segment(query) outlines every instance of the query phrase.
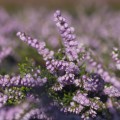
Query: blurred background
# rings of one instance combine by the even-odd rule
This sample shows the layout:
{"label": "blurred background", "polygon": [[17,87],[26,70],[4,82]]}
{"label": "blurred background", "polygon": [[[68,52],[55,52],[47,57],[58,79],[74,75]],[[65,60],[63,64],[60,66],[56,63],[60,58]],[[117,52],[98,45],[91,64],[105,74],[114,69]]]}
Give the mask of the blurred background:
{"label": "blurred background", "polygon": [[[76,6],[80,5],[80,4],[82,5],[83,3],[88,5],[89,7],[89,4],[93,4],[93,5],[97,4],[108,5],[115,9],[120,9],[120,0],[0,0],[0,6],[5,8],[11,11],[17,10],[21,10],[26,7],[31,7],[36,9],[37,8],[43,7],[49,10],[59,9],[63,9],[66,10],[71,11],[75,10]],[[102,5],[101,8],[102,10]]]}

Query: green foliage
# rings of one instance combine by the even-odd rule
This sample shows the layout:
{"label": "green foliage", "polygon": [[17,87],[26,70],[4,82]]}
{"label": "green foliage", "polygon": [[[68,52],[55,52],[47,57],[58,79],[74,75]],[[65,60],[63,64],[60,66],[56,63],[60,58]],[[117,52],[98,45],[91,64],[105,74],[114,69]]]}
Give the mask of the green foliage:
{"label": "green foliage", "polygon": [[22,86],[20,89],[24,94],[31,91],[32,88],[28,87],[30,88]]}
{"label": "green foliage", "polygon": [[70,92],[66,93],[68,94],[64,93],[64,98],[63,96],[62,102],[65,106],[69,105],[72,100],[73,96],[73,93]]}
{"label": "green foliage", "polygon": [[46,91],[47,90],[56,82],[57,77],[56,77],[53,75],[46,69],[42,67],[40,67],[41,71],[40,75],[42,79],[43,78],[46,77],[48,79],[47,83],[45,87],[46,87]]}
{"label": "green foliage", "polygon": [[60,49],[56,52],[55,53],[54,57],[55,55],[55,59],[62,60],[65,55],[64,50],[64,48],[61,49]]}
{"label": "green foliage", "polygon": [[[22,87],[17,88],[19,87],[14,87],[10,88],[11,90],[10,92],[9,90],[8,88],[8,92],[6,94],[10,96],[14,96],[8,99],[6,104],[9,105],[15,105],[20,103],[22,99],[23,101],[26,97],[27,93],[31,91],[31,88],[25,87],[22,86]],[[18,94],[16,94],[16,90],[18,93]],[[15,92],[11,92],[12,90]],[[20,96],[19,94],[20,92],[21,94]]]}
{"label": "green foliage", "polygon": [[64,107],[65,106],[68,106],[72,100],[73,97],[76,92],[76,91],[78,88],[76,86],[72,85],[67,85],[64,87],[63,88],[61,91],[56,91],[56,92],[52,89],[53,88],[49,89],[49,95],[55,100],[59,103],[62,103]]}
{"label": "green foliage", "polygon": [[[5,104],[10,105],[15,105],[20,103],[22,99],[23,101],[26,97],[26,93],[23,91],[21,90],[24,88],[20,87],[22,88],[15,87],[11,87],[13,88],[8,89],[10,88],[6,89],[7,90],[6,94],[9,96],[11,96],[7,101],[7,103]],[[25,87],[24,89],[26,89]],[[27,90],[28,90],[28,89],[27,88]],[[19,94],[20,93],[22,94]]]}
{"label": "green foliage", "polygon": [[26,74],[31,72],[31,69],[34,69],[32,68],[33,66],[32,62],[34,61],[30,60],[26,57],[24,62],[22,63],[17,64],[19,65],[19,69],[21,76],[27,75]]}
{"label": "green foliage", "polygon": [[20,75],[23,77],[24,76],[28,73],[29,73],[33,74],[35,70],[41,69],[40,68],[40,66],[37,66],[36,68],[35,63],[33,59],[29,59],[26,57],[24,62],[18,64],[19,66]]}
{"label": "green foliage", "polygon": [[87,74],[86,68],[86,64],[83,63],[80,67],[79,77],[84,75]]}
{"label": "green foliage", "polygon": [[35,61],[40,64],[42,60],[42,57],[37,53],[36,49],[32,48],[33,47],[28,46],[23,43],[20,42],[20,45],[14,50],[19,54],[20,58],[20,61],[18,62],[25,62],[23,61],[27,55],[28,58],[34,58]]}

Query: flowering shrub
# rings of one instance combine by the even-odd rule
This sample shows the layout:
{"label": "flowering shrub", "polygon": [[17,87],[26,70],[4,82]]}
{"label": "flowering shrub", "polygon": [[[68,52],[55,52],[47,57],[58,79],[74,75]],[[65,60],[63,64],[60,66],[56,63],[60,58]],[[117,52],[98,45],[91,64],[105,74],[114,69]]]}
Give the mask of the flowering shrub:
{"label": "flowering shrub", "polygon": [[[44,61],[42,66],[35,65],[33,61],[28,59],[23,63],[19,65],[20,75],[15,75],[11,76],[7,75],[1,75],[0,78],[1,93],[0,94],[0,112],[1,120],[25,120],[34,119],[49,120],[72,119],[72,118],[76,119],[92,120],[90,119],[97,120],[119,120],[120,100],[120,83],[117,77],[114,76],[105,69],[103,65],[99,63],[95,60],[91,50],[83,46],[78,42],[74,33],[74,28],[69,26],[66,19],[62,16],[60,11],[58,9],[54,15],[54,20],[61,36],[62,40],[62,45],[60,49],[56,52],[49,50],[46,46],[45,42],[42,42],[35,38],[33,38],[26,34],[22,32],[18,32],[17,35],[21,40],[37,50],[37,51],[42,57]],[[114,49],[112,56],[113,60],[117,63],[119,63],[119,59],[117,53],[118,49]],[[69,118],[65,117],[69,115]]]}

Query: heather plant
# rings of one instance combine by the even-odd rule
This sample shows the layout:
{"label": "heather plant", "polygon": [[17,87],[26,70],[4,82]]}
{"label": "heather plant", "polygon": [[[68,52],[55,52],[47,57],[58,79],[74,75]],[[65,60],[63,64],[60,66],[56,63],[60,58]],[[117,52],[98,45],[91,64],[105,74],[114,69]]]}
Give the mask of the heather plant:
{"label": "heather plant", "polygon": [[[67,112],[75,113],[76,114],[80,114],[81,118],[85,119],[96,118],[96,116],[104,117],[102,118],[104,119],[112,119],[107,115],[112,112],[112,108],[115,113],[113,112],[113,119],[118,119],[118,117],[114,114],[116,113],[116,115],[118,111],[113,108],[115,107],[110,108],[108,102],[110,102],[112,98],[113,99],[119,99],[120,95],[119,89],[120,85],[119,81],[114,78],[111,79],[108,72],[104,71],[101,66],[95,63],[98,67],[98,71],[92,71],[88,72],[86,69],[84,61],[86,60],[93,61],[84,49],[79,48],[74,32],[74,28],[69,26],[65,18],[61,16],[61,12],[60,11],[56,11],[54,15],[54,20],[62,38],[63,48],[59,50],[55,53],[46,48],[45,42],[41,42],[36,39],[34,39],[24,33],[20,32],[17,33],[17,36],[19,36],[21,40],[27,43],[31,46],[34,47],[43,58],[45,62],[46,66],[46,70],[42,70],[41,75],[46,77],[48,83],[47,87],[49,95],[53,98],[53,101],[57,102],[57,106],[59,106],[60,107],[62,111]],[[111,105],[113,106],[112,103],[111,101]]]}
{"label": "heather plant", "polygon": [[[66,19],[62,16],[60,11],[58,9],[54,14],[54,20],[55,22],[61,37],[61,48],[55,52],[51,50],[46,47],[46,43],[30,36],[23,32],[18,32],[17,35],[22,41],[26,43],[37,51],[39,55],[43,58],[43,62],[40,66],[30,59],[26,58],[26,61],[23,63],[19,64],[20,75],[1,75],[0,78],[1,94],[0,95],[0,115],[2,120],[27,120],[32,119],[51,120],[70,119],[97,120],[119,120],[120,116],[119,114],[120,110],[120,84],[119,79],[111,73],[105,69],[104,64],[100,63],[95,58],[98,56],[94,56],[89,48],[85,47],[82,43],[78,42],[73,27],[70,27]],[[112,58],[118,63],[119,59],[117,54],[119,50],[115,49],[112,54]],[[69,116],[68,118],[65,116]]]}

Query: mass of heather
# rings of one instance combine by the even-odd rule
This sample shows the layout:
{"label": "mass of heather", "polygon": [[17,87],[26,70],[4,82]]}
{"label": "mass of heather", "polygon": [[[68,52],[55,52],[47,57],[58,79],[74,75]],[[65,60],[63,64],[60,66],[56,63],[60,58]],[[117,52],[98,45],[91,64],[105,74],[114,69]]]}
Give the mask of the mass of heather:
{"label": "mass of heather", "polygon": [[107,6],[102,8],[101,10],[99,1],[94,7],[88,3],[83,2],[82,5],[78,5],[73,12],[68,12],[62,9],[49,11],[42,8],[36,9],[26,8],[13,14],[1,7],[0,10],[0,78],[0,120],[120,120],[120,11],[111,9]]}

